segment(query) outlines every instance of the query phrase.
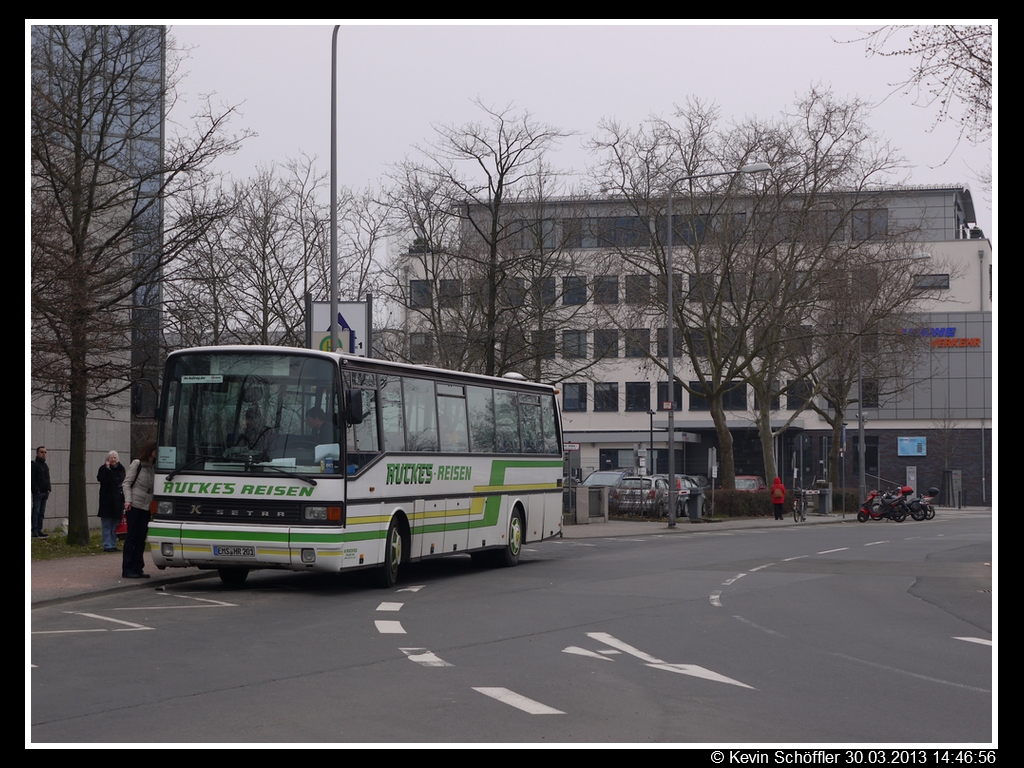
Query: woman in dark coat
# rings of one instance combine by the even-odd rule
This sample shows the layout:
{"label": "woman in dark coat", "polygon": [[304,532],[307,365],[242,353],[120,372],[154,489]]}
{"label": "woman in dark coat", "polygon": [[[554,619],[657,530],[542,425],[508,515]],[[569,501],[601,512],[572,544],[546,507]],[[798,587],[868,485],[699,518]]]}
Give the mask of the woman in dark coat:
{"label": "woman in dark coat", "polygon": [[125,501],[123,508],[127,517],[127,532],[123,550],[122,578],[149,578],[149,574],[144,573],[144,554],[150,516],[150,506],[153,498],[155,465],[157,457],[157,444],[155,440],[145,443],[138,458],[129,467],[122,485]]}
{"label": "woman in dark coat", "polygon": [[103,548],[105,552],[117,552],[117,547],[116,529],[122,518],[124,511],[124,499],[122,487],[126,472],[124,466],[119,463],[119,458],[116,451],[110,451],[104,465],[100,467],[96,478],[100,486],[98,515],[101,519]]}

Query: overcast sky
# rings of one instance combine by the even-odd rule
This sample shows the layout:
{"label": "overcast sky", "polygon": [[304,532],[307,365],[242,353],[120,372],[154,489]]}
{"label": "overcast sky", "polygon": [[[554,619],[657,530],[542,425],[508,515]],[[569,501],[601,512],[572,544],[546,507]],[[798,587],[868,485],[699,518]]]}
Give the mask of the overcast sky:
{"label": "overcast sky", "polygon": [[[965,184],[972,188],[979,226],[993,239],[991,197],[974,178],[992,162],[992,143],[972,147],[951,123],[932,128],[936,111],[915,106],[912,97],[893,90],[910,73],[910,59],[866,57],[864,42],[843,43],[878,25],[823,26],[810,24],[520,24],[355,24],[344,25],[339,32],[339,183],[353,188],[377,183],[391,164],[415,154],[414,145],[431,139],[435,123],[460,124],[482,118],[472,100],[529,111],[538,120],[579,134],[563,142],[552,163],[581,171],[590,160],[582,145],[605,117],[635,126],[651,114],[668,116],[691,95],[718,104],[724,119],[777,116],[814,85],[825,86],[841,97],[859,97],[874,105],[870,124],[905,155],[910,166],[903,181],[914,184]],[[234,126],[259,133],[218,167],[237,177],[249,176],[257,166],[282,162],[301,153],[318,156],[317,167],[327,172],[330,161],[330,73],[332,24],[193,25],[186,22],[171,24],[171,36],[191,51],[183,66],[181,118],[199,94],[214,93],[216,101],[242,105]]]}

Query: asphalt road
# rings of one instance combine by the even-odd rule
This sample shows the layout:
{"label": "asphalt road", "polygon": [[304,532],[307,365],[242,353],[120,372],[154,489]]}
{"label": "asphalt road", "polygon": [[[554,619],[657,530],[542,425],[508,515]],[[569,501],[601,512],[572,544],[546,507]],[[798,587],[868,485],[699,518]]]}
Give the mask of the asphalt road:
{"label": "asphalt road", "polygon": [[664,743],[720,745],[847,744],[993,744],[992,514],[952,514],[925,522],[771,526],[729,530],[697,525],[692,532],[555,540],[529,546],[516,569],[478,570],[463,556],[412,566],[394,590],[376,590],[358,575],[333,578],[274,572],[253,573],[243,590],[230,591],[213,578],[114,592],[36,608],[32,614],[30,739],[37,743],[145,742],[150,743]]}

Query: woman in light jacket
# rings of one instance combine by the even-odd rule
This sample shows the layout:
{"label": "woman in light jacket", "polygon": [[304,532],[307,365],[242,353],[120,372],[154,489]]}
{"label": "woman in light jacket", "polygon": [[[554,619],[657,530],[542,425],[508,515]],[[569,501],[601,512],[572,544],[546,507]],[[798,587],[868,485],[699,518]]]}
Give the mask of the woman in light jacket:
{"label": "woman in light jacket", "polygon": [[138,458],[129,467],[122,485],[125,501],[124,507],[127,517],[127,532],[123,550],[122,578],[149,578],[149,574],[144,574],[144,552],[150,518],[150,506],[153,499],[155,462],[157,454],[157,441],[149,441],[143,447]]}

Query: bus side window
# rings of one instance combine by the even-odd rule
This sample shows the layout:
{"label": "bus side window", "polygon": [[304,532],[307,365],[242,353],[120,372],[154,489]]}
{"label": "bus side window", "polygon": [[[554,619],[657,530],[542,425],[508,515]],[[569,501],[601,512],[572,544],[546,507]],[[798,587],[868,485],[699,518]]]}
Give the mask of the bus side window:
{"label": "bus side window", "polygon": [[383,428],[384,450],[389,452],[404,451],[406,447],[404,428],[404,415],[402,402],[401,381],[398,377],[392,376],[388,377],[380,376],[380,385],[381,411]]}

